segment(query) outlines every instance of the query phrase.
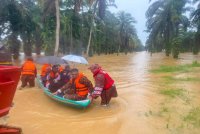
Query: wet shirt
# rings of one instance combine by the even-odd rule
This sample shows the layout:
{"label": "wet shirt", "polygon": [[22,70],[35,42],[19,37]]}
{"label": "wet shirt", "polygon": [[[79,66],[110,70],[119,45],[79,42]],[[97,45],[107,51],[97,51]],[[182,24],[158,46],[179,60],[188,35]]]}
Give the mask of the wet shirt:
{"label": "wet shirt", "polygon": [[22,75],[25,75],[23,74],[28,75],[34,75],[36,78],[37,74],[37,69],[34,63],[32,62],[34,61],[27,61],[29,60],[25,61],[26,62],[22,65],[21,70],[22,68]]}

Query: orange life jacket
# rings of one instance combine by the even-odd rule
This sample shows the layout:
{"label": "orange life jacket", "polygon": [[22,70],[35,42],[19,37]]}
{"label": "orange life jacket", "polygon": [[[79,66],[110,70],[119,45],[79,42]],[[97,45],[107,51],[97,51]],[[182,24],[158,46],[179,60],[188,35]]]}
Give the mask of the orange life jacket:
{"label": "orange life jacket", "polygon": [[52,71],[49,73],[50,79],[46,81],[46,85],[50,84],[50,82],[52,79],[56,79],[59,75],[59,73],[55,73]]}
{"label": "orange life jacket", "polygon": [[53,79],[57,78],[59,75],[59,73],[54,73],[52,70],[50,73],[50,77]]}
{"label": "orange life jacket", "polygon": [[75,85],[76,90],[76,94],[78,94],[80,96],[86,96],[87,95],[89,91],[87,87],[83,84],[80,83],[80,79],[84,77],[83,73],[79,73],[78,76],[74,81],[74,83],[71,81],[73,80],[70,80],[71,84],[76,84]]}
{"label": "orange life jacket", "polygon": [[25,62],[22,67],[22,73],[20,74],[24,75],[26,74],[29,75],[35,75],[36,73],[36,67],[34,63],[32,62],[34,61],[25,61]]}
{"label": "orange life jacket", "polygon": [[47,71],[47,67],[48,68],[52,66],[49,64],[44,64],[41,69],[41,76],[46,76]]}
{"label": "orange life jacket", "polygon": [[59,72],[62,72],[64,70],[62,66],[59,67]]}

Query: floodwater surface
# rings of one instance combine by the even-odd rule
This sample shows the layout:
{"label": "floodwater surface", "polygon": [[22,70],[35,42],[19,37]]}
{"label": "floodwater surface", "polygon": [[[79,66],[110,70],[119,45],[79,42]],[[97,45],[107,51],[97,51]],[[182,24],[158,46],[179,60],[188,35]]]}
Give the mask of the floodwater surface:
{"label": "floodwater surface", "polygon": [[[22,127],[24,134],[95,134],[180,134],[198,134],[200,131],[200,121],[199,116],[197,122],[190,114],[192,110],[197,109],[196,114],[200,116],[200,108],[198,112],[200,105],[200,81],[197,79],[194,81],[166,81],[165,78],[173,77],[177,78],[190,77],[200,78],[200,69],[195,68],[195,71],[178,73],[153,73],[150,70],[158,68],[162,65],[174,66],[177,65],[190,64],[195,60],[200,61],[200,57],[189,54],[182,54],[180,59],[176,60],[170,57],[165,57],[164,53],[155,54],[151,57],[149,53],[145,52],[117,56],[115,55],[109,55],[95,56],[89,59],[89,63],[99,63],[113,78],[117,86],[119,97],[112,100],[109,107],[104,107],[100,106],[100,99],[95,100],[89,108],[85,109],[79,109],[71,108],[56,102],[44,94],[41,89],[37,87],[33,88],[26,88],[22,90],[17,90],[14,100],[14,106],[11,110],[8,121],[9,124]],[[87,70],[88,66],[82,65],[78,65],[79,69],[83,72],[93,81],[92,74]],[[180,94],[176,94],[173,96],[166,95],[165,92],[173,88],[174,90],[178,89],[182,89]]]}

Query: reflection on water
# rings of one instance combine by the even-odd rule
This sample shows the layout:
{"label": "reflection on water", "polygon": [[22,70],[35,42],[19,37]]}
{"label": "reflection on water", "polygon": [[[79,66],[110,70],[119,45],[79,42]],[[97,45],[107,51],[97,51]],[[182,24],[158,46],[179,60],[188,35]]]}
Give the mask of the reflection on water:
{"label": "reflection on water", "polygon": [[[176,60],[167,57],[162,53],[151,56],[145,52],[126,55],[117,56],[115,55],[108,55],[96,56],[89,59],[89,63],[98,63],[111,74],[111,76],[115,79],[119,94],[118,98],[112,100],[110,107],[103,107],[99,106],[100,100],[96,100],[88,109],[76,109],[68,107],[58,103],[44,95],[38,87],[30,89],[25,89],[21,91],[17,91],[14,102],[15,102],[14,108],[11,110],[9,122],[11,124],[21,126],[23,129],[25,134],[64,134],[68,133],[73,134],[79,133],[86,134],[133,134],[151,134],[172,133],[174,132],[166,128],[166,120],[157,116],[147,117],[145,113],[150,113],[159,109],[163,98],[164,97],[156,92],[160,87],[159,82],[156,82],[158,76],[149,72],[150,69],[158,67],[161,65],[174,65],[186,63],[190,63],[194,60],[199,60],[200,56],[194,56],[190,54],[182,54],[180,60]],[[87,69],[88,66],[82,65],[76,65],[83,72],[92,80],[92,74]],[[175,119],[173,123],[178,123]],[[190,131],[192,134],[196,132]]]}

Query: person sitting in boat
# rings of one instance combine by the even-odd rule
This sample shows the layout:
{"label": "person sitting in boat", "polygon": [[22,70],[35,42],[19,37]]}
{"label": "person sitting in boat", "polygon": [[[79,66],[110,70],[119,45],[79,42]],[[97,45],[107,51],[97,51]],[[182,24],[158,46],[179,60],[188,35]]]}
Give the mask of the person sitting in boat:
{"label": "person sitting in boat", "polygon": [[61,86],[63,86],[70,81],[70,65],[69,64],[65,64],[62,71],[61,70],[60,77],[61,77],[60,82]]}
{"label": "person sitting in boat", "polygon": [[75,68],[70,71],[71,75],[71,78],[69,82],[60,89],[55,92],[54,95],[57,95],[61,93],[64,93],[64,98],[72,100],[85,100],[87,98],[88,94],[88,93],[92,93],[93,91],[93,86],[90,80],[85,76],[84,75],[83,73],[79,73],[78,69]]}
{"label": "person sitting in boat", "polygon": [[57,65],[53,65],[52,69],[48,75],[47,74],[47,79],[46,88],[48,88],[51,92],[55,92],[57,89],[61,87],[60,84],[59,80],[60,82],[60,74],[59,69]]}
{"label": "person sitting in boat", "polygon": [[44,64],[41,69],[41,74],[40,74],[43,85],[45,86],[45,85],[47,81],[47,75],[50,73],[51,69],[51,64]]}
{"label": "person sitting in boat", "polygon": [[100,95],[101,99],[101,105],[103,106],[107,106],[109,103],[112,97],[116,97],[118,96],[115,84],[114,85],[114,80],[110,77],[108,73],[103,70],[98,64],[94,64],[92,65],[88,68],[93,74],[93,75],[95,82],[95,86],[94,90],[92,94],[91,93],[89,98],[92,99],[94,98],[95,99],[99,97]]}
{"label": "person sitting in boat", "polygon": [[57,65],[60,73],[64,70],[64,67],[61,65],[59,64]]}

